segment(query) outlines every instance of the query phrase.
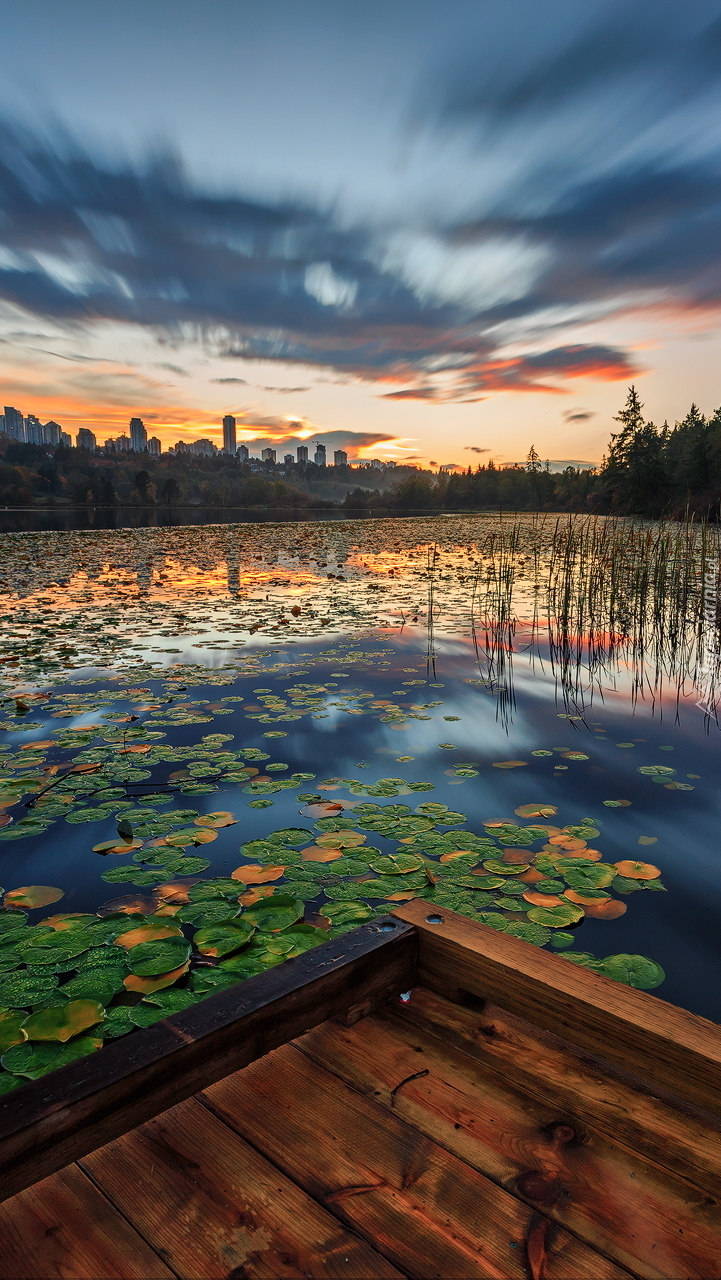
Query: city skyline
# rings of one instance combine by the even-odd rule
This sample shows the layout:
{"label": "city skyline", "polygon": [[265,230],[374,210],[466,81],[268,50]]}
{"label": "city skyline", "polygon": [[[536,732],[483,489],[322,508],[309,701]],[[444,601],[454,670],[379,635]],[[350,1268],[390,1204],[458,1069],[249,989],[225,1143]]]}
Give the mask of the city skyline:
{"label": "city skyline", "polygon": [[116,437],[135,413],[165,448],[176,439],[222,441],[222,417],[237,417],[237,441],[278,452],[321,438],[330,452],[439,465],[523,457],[533,443],[542,455],[601,460],[627,385],[634,381],[654,423],[683,419],[693,398],[710,415],[720,401],[721,307],[718,266],[721,147],[717,124],[721,85],[714,52],[721,27],[721,0],[659,1],[651,25],[643,0],[551,0],[541,11],[528,0],[457,0],[450,13],[426,0],[365,5],[362,15],[322,0],[298,6],[279,0],[261,11],[244,0],[220,0],[202,24],[194,0],[113,9],[70,0],[61,13],[47,0],[31,0],[7,13],[0,59],[0,395],[69,430]]}

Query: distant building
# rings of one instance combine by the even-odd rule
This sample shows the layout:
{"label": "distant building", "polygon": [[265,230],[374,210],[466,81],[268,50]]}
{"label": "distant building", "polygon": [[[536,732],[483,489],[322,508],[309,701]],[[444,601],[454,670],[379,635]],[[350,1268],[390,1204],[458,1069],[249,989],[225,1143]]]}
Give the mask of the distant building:
{"label": "distant building", "polygon": [[4,406],[4,413],[5,433],[13,439],[24,442],[25,438],[24,422],[22,412],[11,406]]}
{"label": "distant building", "polygon": [[94,452],[96,448],[96,437],[94,433],[88,429],[79,428],[76,438],[76,447],[86,449]]}
{"label": "distant building", "polygon": [[69,448],[72,447],[72,438],[70,433],[62,430],[60,432],[60,439],[59,443],[64,446]]}
{"label": "distant building", "polygon": [[231,415],[226,415],[223,419],[223,452],[232,456],[236,453],[236,419]]}
{"label": "distant building", "polygon": [[314,456],[314,463],[318,466],[326,466],[326,446],[316,441],[316,450]]}
{"label": "distant building", "polygon": [[191,446],[187,442],[181,441],[177,441],[174,447],[174,451],[176,455],[186,454],[191,452]]}
{"label": "distant building", "polygon": [[298,464],[308,464],[308,446],[301,445],[296,448],[296,458]]}
{"label": "distant building", "polygon": [[31,414],[24,419],[24,437],[26,442],[31,444],[42,445],[44,442],[42,425],[37,417]]}
{"label": "distant building", "polygon": [[125,434],[121,434],[114,442],[116,447],[115,451],[120,453],[129,452],[131,448],[131,441],[129,436]]}
{"label": "distant building", "polygon": [[240,445],[237,449],[236,455],[238,459],[242,463],[247,462],[249,458],[249,451],[246,445]]}
{"label": "distant building", "polygon": [[189,450],[193,455],[200,456],[214,456],[218,451],[213,441],[206,438],[202,438],[193,442],[190,446]]}
{"label": "distant building", "polygon": [[261,458],[263,462],[269,462],[275,464],[276,460],[276,451],[270,448],[262,449]]}
{"label": "distant building", "polygon": [[153,437],[148,440],[147,445],[147,451],[149,455],[157,457],[161,455],[162,449],[160,438]]}
{"label": "distant building", "polygon": [[334,453],[334,466],[346,466],[348,461],[347,453],[341,450],[336,450]]}
{"label": "distant building", "polygon": [[385,469],[392,469],[396,467],[396,462],[392,460],[388,460],[385,464]]}
{"label": "distant building", "polygon": [[55,446],[61,444],[62,427],[54,421],[51,420],[42,426],[43,440],[44,444]]}
{"label": "distant building", "polygon": [[133,417],[130,421],[130,446],[133,451],[142,452],[146,450],[147,442],[147,432],[144,426],[142,419]]}
{"label": "distant building", "polygon": [[294,460],[292,454],[289,453],[284,455],[284,463],[285,467],[293,465]]}

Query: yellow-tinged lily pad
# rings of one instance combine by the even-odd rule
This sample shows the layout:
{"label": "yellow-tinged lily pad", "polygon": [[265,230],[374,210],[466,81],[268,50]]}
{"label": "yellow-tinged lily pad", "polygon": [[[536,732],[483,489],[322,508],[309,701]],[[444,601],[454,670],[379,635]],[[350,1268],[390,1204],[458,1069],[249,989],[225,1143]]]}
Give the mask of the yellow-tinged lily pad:
{"label": "yellow-tinged lily pad", "polygon": [[639,861],[623,860],[618,862],[614,865],[620,875],[628,878],[648,880],[660,877],[662,871],[657,866]]}
{"label": "yellow-tinged lily pad", "polygon": [[236,868],[231,874],[231,878],[239,881],[247,885],[265,884],[280,879],[286,870],[285,866],[262,866],[258,864],[249,864]]}
{"label": "yellow-tinged lily pad", "polygon": [[144,977],[139,975],[131,974],[126,977],[123,984],[126,990],[145,994],[149,994],[170,986],[187,972],[190,965],[190,960],[186,963],[166,973],[153,977]]}
{"label": "yellow-tinged lily pad", "polygon": [[103,1005],[93,1000],[82,999],[67,1001],[59,1005],[46,1008],[34,1013],[23,1022],[23,1030],[30,1041],[59,1041],[63,1043],[101,1021],[105,1015]]}
{"label": "yellow-tinged lily pad", "polygon": [[158,922],[148,921],[114,938],[114,944],[127,950],[142,943],[175,936],[182,936],[182,929],[178,926],[159,920]]}
{"label": "yellow-tinged lily pad", "polygon": [[556,806],[549,804],[527,804],[519,807],[514,810],[514,815],[525,817],[547,817],[554,816],[558,811]]}
{"label": "yellow-tinged lily pad", "polygon": [[194,824],[202,827],[221,828],[235,824],[236,820],[232,813],[225,811],[219,811],[203,815],[193,820]]}
{"label": "yellow-tinged lily pad", "polygon": [[494,762],[492,766],[493,767],[501,769],[509,769],[526,766],[528,762],[523,760],[507,760],[509,761],[498,762]]}
{"label": "yellow-tinged lily pad", "polygon": [[6,1049],[27,1039],[27,1034],[21,1027],[27,1016],[24,1011],[19,1012],[15,1010],[1,1009],[0,1014],[0,1054],[4,1053]]}
{"label": "yellow-tinged lily pad", "polygon": [[342,830],[335,832],[329,832],[319,835],[316,839],[316,844],[321,847],[327,847],[350,848],[357,847],[365,843],[367,838],[365,834],[351,830]]}
{"label": "yellow-tinged lily pad", "polygon": [[61,899],[64,895],[64,891],[55,887],[39,885],[25,886],[6,892],[3,900],[4,906],[14,906],[34,908],[48,905]]}

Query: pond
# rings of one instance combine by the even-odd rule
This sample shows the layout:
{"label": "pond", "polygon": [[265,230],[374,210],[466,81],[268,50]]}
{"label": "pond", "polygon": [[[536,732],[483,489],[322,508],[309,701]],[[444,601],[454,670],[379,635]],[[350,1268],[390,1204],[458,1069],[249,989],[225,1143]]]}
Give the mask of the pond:
{"label": "pond", "polygon": [[713,530],[582,517],[458,517],[9,534],[0,545],[0,669],[3,685],[0,803],[3,909],[0,915],[0,1089],[7,1091],[329,939],[415,895],[719,1021],[719,735],[715,712],[718,675],[718,539]]}

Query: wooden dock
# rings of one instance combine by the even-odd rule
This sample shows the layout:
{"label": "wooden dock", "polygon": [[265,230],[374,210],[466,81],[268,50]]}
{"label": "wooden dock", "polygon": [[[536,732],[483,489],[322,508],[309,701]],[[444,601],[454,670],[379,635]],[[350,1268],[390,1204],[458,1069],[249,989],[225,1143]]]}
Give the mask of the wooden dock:
{"label": "wooden dock", "polygon": [[[114,1125],[109,1097],[82,1110],[89,1124],[76,1159],[0,1204],[0,1280],[240,1280],[337,1280],[384,1280],[399,1277],[507,1280],[718,1280],[721,1275],[721,1104],[714,1073],[721,1056],[721,1029],[643,993],[624,988],[446,911],[429,924],[427,904],[415,902],[398,909],[404,931],[387,953],[396,970],[392,996],[382,975],[384,950],[376,945],[374,979],[351,958],[363,998],[347,984],[345,1007],[324,1020],[304,1010],[309,1031],[266,1052],[256,1044],[245,1065],[188,1097],[200,1069],[194,1064],[181,1102],[101,1146],[96,1139]],[[411,999],[398,999],[410,936],[417,947]],[[51,1114],[45,1094],[38,1126]],[[641,1060],[643,1036],[655,1052]],[[31,1152],[23,1182],[33,1181]],[[624,1034],[629,1040],[627,1064],[622,1064]],[[696,1035],[696,1057],[685,1041]],[[51,1147],[37,1166],[47,1169]]]}

